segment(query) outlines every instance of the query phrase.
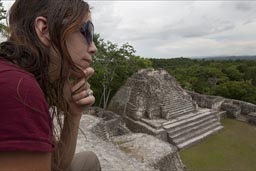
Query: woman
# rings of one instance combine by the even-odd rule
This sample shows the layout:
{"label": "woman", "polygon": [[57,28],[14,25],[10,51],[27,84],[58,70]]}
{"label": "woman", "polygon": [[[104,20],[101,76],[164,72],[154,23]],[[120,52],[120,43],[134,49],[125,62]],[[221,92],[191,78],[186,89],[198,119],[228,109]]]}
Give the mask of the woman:
{"label": "woman", "polygon": [[[85,152],[74,155],[80,119],[83,110],[94,103],[95,99],[87,81],[95,71],[89,66],[92,60],[90,56],[96,53],[96,49],[93,39],[93,26],[90,15],[89,5],[81,0],[16,0],[9,12],[9,18],[10,36],[6,42],[1,43],[0,48],[0,106],[1,110],[0,115],[0,170],[85,170],[92,171],[101,170],[98,159],[94,153],[90,152]],[[55,117],[57,124],[52,127],[52,122]],[[51,107],[51,115],[49,112],[49,107]]]}

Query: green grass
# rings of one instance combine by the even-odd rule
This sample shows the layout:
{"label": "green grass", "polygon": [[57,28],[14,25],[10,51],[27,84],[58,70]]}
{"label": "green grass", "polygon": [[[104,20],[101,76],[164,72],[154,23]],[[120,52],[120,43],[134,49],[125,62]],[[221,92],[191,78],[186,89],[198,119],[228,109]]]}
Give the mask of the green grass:
{"label": "green grass", "polygon": [[224,127],[220,132],[205,139],[201,142],[184,150],[180,151],[180,155],[183,162],[186,166],[189,171],[226,171],[256,171],[256,126],[254,126],[234,120],[230,119],[225,119],[221,121]]}

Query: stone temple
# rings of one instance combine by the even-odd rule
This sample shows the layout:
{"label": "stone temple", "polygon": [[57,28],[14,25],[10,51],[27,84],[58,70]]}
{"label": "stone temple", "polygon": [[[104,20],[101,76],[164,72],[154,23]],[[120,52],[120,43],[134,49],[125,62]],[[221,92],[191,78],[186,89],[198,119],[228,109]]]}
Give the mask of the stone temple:
{"label": "stone temple", "polygon": [[215,111],[211,109],[201,108],[194,102],[189,94],[184,90],[180,86],[175,79],[164,70],[143,69],[133,75],[128,79],[126,83],[115,95],[111,100],[107,110],[109,110],[119,114],[124,121],[126,125],[131,131],[150,134],[155,136],[176,146],[180,149],[187,147],[216,132],[223,128],[219,121],[218,111]]}

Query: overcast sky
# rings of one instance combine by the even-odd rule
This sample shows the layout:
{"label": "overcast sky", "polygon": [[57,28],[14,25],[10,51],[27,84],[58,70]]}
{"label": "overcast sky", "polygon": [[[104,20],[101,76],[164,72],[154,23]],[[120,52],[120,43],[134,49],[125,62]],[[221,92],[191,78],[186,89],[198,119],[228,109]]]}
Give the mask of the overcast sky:
{"label": "overcast sky", "polygon": [[[93,7],[92,12],[93,21],[95,26],[95,31],[100,34],[103,39],[116,43],[120,45],[127,42],[133,46],[136,50],[136,54],[145,57],[164,58],[206,56],[231,55],[256,55],[256,1],[89,1],[89,4]],[[7,9],[14,1],[1,0]]]}

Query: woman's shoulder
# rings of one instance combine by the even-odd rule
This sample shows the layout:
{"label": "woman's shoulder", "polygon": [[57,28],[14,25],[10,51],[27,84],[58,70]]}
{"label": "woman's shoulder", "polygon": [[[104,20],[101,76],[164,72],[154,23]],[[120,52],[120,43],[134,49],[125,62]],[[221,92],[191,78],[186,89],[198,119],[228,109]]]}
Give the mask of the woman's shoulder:
{"label": "woman's shoulder", "polygon": [[17,105],[17,101],[23,103],[31,105],[35,107],[36,108],[46,108],[47,104],[45,98],[45,96],[43,92],[35,78],[32,74],[20,68],[14,64],[9,63],[0,60],[0,83],[1,87],[0,92],[0,101],[7,101],[9,105],[12,101],[14,103],[13,104]]}
{"label": "woman's shoulder", "polygon": [[26,71],[18,66],[12,63],[6,61],[0,60],[0,83],[2,88],[6,86],[18,86],[22,81],[26,83],[27,86],[32,87],[39,88],[40,90],[40,87],[34,76],[30,73]]}
{"label": "woman's shoulder", "polygon": [[2,60],[0,58],[0,74],[3,75],[9,75],[9,74],[13,76],[14,75],[21,75],[25,77],[32,77],[33,79],[33,74],[30,73],[26,71],[20,67],[15,64],[8,61]]}

